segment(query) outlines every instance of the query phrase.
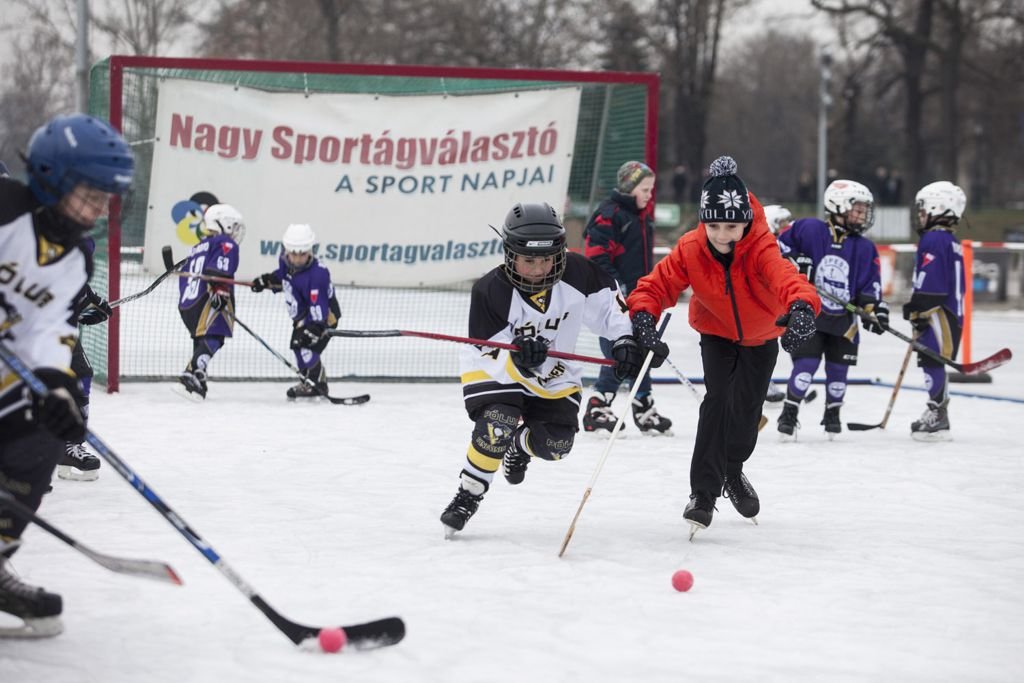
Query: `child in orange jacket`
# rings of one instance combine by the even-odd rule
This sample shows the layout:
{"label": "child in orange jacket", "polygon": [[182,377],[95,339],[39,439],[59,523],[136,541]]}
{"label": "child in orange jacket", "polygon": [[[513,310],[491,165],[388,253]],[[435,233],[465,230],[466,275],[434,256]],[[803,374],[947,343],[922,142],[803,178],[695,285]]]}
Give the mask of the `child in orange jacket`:
{"label": "child in orange jacket", "polygon": [[728,497],[741,515],[752,519],[759,511],[759,498],[742,470],[756,446],[761,411],[778,353],[780,335],[784,351],[795,349],[815,332],[814,320],[822,305],[814,287],[782,256],[766,221],[763,208],[737,175],[737,165],[731,157],[721,157],[712,164],[701,195],[700,225],[680,239],[673,251],[640,281],[627,299],[636,337],[641,346],[664,358],[668,350],[655,333],[656,320],[664,310],[675,305],[683,291],[690,288],[689,323],[700,335],[706,394],[702,402],[690,472],[691,496],[683,515],[695,531],[710,525],[719,493]]}

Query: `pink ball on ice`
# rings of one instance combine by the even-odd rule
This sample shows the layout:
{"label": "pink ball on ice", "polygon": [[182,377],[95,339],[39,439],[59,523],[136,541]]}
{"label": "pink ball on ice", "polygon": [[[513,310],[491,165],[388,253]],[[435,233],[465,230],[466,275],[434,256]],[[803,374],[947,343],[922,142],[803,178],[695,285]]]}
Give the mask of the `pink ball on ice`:
{"label": "pink ball on ice", "polygon": [[672,576],[672,585],[675,590],[681,592],[689,591],[693,585],[694,581],[693,575],[688,570],[677,570]]}
{"label": "pink ball on ice", "polygon": [[347,637],[344,630],[340,628],[322,628],[318,635],[319,645],[324,652],[335,653],[341,650],[347,642]]}

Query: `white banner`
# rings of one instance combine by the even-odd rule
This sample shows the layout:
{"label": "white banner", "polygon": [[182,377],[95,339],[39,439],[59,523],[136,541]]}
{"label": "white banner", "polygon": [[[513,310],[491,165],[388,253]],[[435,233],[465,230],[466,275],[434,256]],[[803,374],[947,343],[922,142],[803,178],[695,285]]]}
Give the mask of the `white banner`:
{"label": "white banner", "polygon": [[206,192],[240,210],[247,225],[238,277],[244,279],[276,268],[282,233],[290,223],[310,223],[318,238],[317,255],[337,283],[383,286],[438,284],[476,278],[502,261],[501,241],[487,225],[499,226],[515,202],[548,202],[561,213],[565,208],[580,97],[578,87],[466,96],[385,96],[352,94],[274,93],[194,81],[168,80],[160,84],[145,242],[145,266],[161,271],[160,247],[171,243],[177,260],[197,241],[193,228]]}

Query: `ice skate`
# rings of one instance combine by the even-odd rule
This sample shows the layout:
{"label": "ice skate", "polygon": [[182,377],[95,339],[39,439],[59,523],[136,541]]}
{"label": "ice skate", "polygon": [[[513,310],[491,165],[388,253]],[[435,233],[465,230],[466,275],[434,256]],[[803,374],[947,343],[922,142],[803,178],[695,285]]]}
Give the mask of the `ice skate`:
{"label": "ice skate", "polygon": [[286,394],[288,401],[294,401],[298,399],[317,399],[328,394],[328,388],[326,383],[320,383],[316,385],[304,381],[297,384],[287,390]]}
{"label": "ice skate", "polygon": [[617,421],[611,407],[615,394],[610,392],[604,392],[591,397],[588,402],[586,411],[583,417],[584,432],[614,431]]}
{"label": "ice skate", "polygon": [[200,369],[194,370],[187,369],[178,377],[178,384],[173,387],[176,393],[184,397],[194,401],[199,402],[206,398],[207,393],[206,372]]}
{"label": "ice skate", "polygon": [[470,518],[475,514],[484,495],[475,495],[460,486],[455,496],[443,512],[440,518],[445,528],[445,539],[451,539],[458,532],[462,530]]}
{"label": "ice skate", "polygon": [[799,424],[798,419],[799,407],[798,403],[787,398],[783,405],[783,409],[777,421],[777,428],[782,442],[791,442],[796,441]]}
{"label": "ice skate", "polygon": [[644,397],[637,397],[632,402],[632,410],[634,422],[643,434],[651,436],[672,436],[671,428],[672,422],[659,414],[654,406],[653,398],[649,395]]}
{"label": "ice skate", "polygon": [[727,474],[724,481],[722,495],[729,499],[739,514],[757,524],[756,516],[760,508],[758,496],[744,473],[740,472],[733,474]]}
{"label": "ice skate", "polygon": [[837,434],[841,433],[842,429],[842,424],[840,418],[840,407],[844,404],[840,403],[831,403],[827,404],[821,424],[823,425],[827,436],[830,441],[834,439]]}
{"label": "ice skate", "polygon": [[60,617],[62,610],[62,600],[60,595],[47,592],[43,588],[32,586],[21,581],[13,572],[6,557],[0,555],[0,612],[8,613],[22,620],[23,624],[19,626],[0,627],[0,637],[17,638],[39,638],[56,636],[64,630]]}
{"label": "ice skate", "polygon": [[708,497],[701,493],[695,493],[690,495],[690,500],[684,511],[683,516],[690,525],[689,541],[692,541],[697,532],[707,528],[711,523],[715,509],[714,499]]}
{"label": "ice skate", "polygon": [[911,425],[911,436],[915,441],[931,442],[952,441],[947,409],[948,403],[948,398],[940,403],[931,400],[927,401],[927,408],[919,420],[914,421]]}
{"label": "ice skate", "polygon": [[516,439],[504,454],[502,462],[503,471],[506,481],[511,485],[518,485],[524,481],[526,472],[531,458],[530,454],[526,452],[519,446],[518,441],[519,437],[517,435]]}
{"label": "ice skate", "polygon": [[774,383],[770,383],[766,395],[765,402],[769,405],[781,405],[785,398],[786,393],[777,387]]}
{"label": "ice skate", "polygon": [[90,453],[83,443],[75,443],[67,442],[65,452],[58,463],[57,470],[57,477],[64,480],[87,481],[93,481],[98,479],[101,463],[98,457]]}

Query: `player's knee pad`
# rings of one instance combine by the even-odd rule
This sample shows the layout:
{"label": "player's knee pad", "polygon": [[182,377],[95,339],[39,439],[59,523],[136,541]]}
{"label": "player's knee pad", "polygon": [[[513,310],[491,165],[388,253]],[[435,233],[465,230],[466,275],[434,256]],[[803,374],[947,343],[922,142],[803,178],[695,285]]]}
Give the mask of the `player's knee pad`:
{"label": "player's knee pad", "polygon": [[512,443],[514,434],[520,421],[521,413],[518,408],[503,404],[491,404],[478,411],[472,435],[472,445],[479,452],[487,456],[500,459]]}
{"label": "player's knee pad", "polygon": [[521,449],[524,445],[530,454],[545,460],[559,460],[568,455],[572,448],[576,430],[573,426],[548,423],[537,423],[522,427],[517,433],[516,440]]}

